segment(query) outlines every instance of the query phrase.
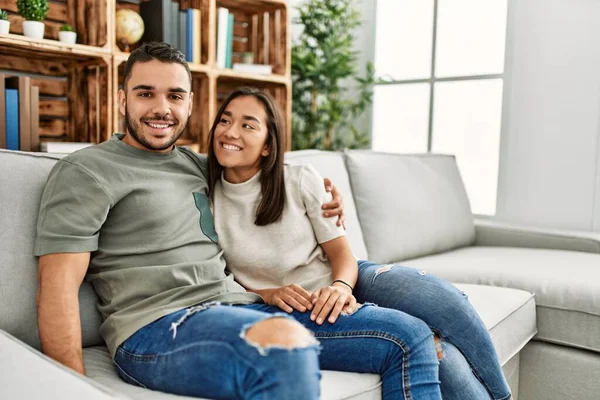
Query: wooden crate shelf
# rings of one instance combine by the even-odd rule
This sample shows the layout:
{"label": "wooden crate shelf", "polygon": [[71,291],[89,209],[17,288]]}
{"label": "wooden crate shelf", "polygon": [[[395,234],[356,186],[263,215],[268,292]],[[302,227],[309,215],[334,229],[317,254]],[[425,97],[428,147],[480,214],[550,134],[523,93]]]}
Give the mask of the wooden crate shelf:
{"label": "wooden crate shelf", "polygon": [[[45,25],[45,33],[44,38],[49,39],[58,40],[58,33],[62,25],[67,24],[71,25],[78,34],[77,42],[83,44],[93,46],[110,48],[109,43],[109,33],[107,27],[107,22],[110,12],[109,1],[85,0],[66,0],[62,1],[54,0],[49,0],[49,11],[45,20],[43,21]],[[25,19],[17,14],[16,0],[0,0],[0,9],[5,10],[9,13],[8,18],[10,22],[10,33],[22,34],[22,23]]]}
{"label": "wooden crate shelf", "polygon": [[6,35],[0,35],[0,54],[18,55],[22,55],[30,59],[43,59],[51,57],[57,59],[73,59],[81,61],[88,60],[112,56],[110,50],[106,48],[83,45],[78,44],[72,45],[63,43],[56,40],[44,39],[34,39],[15,34],[10,34]]}
{"label": "wooden crate shelf", "polygon": [[283,75],[274,74],[270,75],[262,75],[258,74],[244,73],[229,69],[218,69],[214,72],[217,77],[236,79],[241,81],[245,81],[247,85],[260,84],[261,82],[265,82],[284,85],[289,83],[289,79],[287,76]]}
{"label": "wooden crate shelf", "polygon": [[286,9],[288,6],[288,0],[218,0],[219,5],[229,8],[233,9],[237,8],[247,10],[253,10],[259,12],[267,11],[271,11],[275,9]]}
{"label": "wooden crate shelf", "polygon": [[[10,34],[0,36],[0,70],[32,75],[32,85],[40,87],[40,139],[44,141],[88,141],[97,143],[109,139],[113,132],[124,132],[124,119],[119,112],[117,92],[122,88],[123,68],[129,54],[121,50],[115,40],[115,15],[117,10],[126,8],[139,12],[140,4],[110,0],[50,0],[44,40],[35,40],[22,35],[21,21],[14,0],[0,0],[0,8],[8,11],[11,23]],[[223,96],[238,86],[249,85],[267,89],[273,94],[284,112],[288,134],[291,126],[291,71],[288,0],[179,0],[180,9],[195,8],[201,10],[201,63],[190,63],[194,101],[193,111],[186,129],[178,144],[191,146],[194,150],[205,152],[209,131]],[[220,6],[228,8],[237,22],[234,27],[233,62],[240,62],[241,53],[253,52],[255,64],[271,64],[273,75],[262,75],[216,68],[217,36],[217,11]],[[66,23],[72,25],[78,33],[77,45],[67,45],[56,40],[60,26]]]}

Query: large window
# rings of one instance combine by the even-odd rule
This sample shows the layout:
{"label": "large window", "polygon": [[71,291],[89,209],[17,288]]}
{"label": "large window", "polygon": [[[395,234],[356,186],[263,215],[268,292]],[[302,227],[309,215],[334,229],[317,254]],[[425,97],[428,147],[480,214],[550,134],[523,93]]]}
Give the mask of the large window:
{"label": "large window", "polygon": [[495,215],[498,171],[507,9],[507,0],[377,0],[375,64],[377,76],[385,80],[374,88],[372,146],[374,150],[408,153],[435,152],[455,155],[474,213]]}

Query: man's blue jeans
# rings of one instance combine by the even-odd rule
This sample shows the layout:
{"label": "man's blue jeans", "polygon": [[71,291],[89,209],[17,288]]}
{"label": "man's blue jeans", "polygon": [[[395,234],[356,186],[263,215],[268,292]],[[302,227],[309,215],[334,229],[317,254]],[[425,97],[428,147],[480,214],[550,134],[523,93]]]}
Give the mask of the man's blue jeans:
{"label": "man's blue jeans", "polygon": [[[326,322],[320,326],[310,320],[310,312],[286,314],[276,307],[260,304],[230,306],[214,304],[205,304],[170,314],[142,328],[120,346],[115,357],[119,375],[127,382],[156,390],[184,395],[206,397],[217,399],[266,399],[307,400],[319,398],[320,369],[377,373],[383,377],[383,399],[402,399],[441,400],[438,372],[439,365],[431,330],[424,322],[399,311],[364,304],[351,315],[340,316],[334,324]],[[258,322],[273,317],[293,318],[313,332],[320,345],[287,349],[272,347],[262,348],[247,340],[245,331]]]}
{"label": "man's blue jeans", "polygon": [[449,282],[415,269],[394,264],[382,265],[367,261],[359,261],[359,276],[354,293],[359,302],[373,302],[380,306],[402,311],[426,322],[441,339],[443,354],[440,364],[440,376],[443,399],[478,400],[486,399],[503,400],[510,398],[510,389],[505,379],[493,344],[485,326],[465,295]]}

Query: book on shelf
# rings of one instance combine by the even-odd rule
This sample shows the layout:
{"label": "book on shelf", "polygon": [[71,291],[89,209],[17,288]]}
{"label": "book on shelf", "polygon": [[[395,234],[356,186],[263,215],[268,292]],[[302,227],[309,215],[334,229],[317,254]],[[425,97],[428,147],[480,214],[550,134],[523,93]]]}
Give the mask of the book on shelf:
{"label": "book on shelf", "polygon": [[197,9],[189,8],[181,15],[180,34],[180,40],[181,46],[180,50],[184,53],[188,62],[197,63],[201,63],[201,11]]}
{"label": "book on shelf", "polygon": [[40,151],[50,153],[68,154],[73,152],[93,145],[92,143],[88,142],[40,142]]}
{"label": "book on shelf", "polygon": [[0,97],[2,97],[2,111],[0,111],[0,124],[5,128],[0,131],[0,141],[1,147],[13,150],[31,151],[36,150],[39,136],[39,88],[31,85],[31,78],[28,76],[15,76],[7,77],[0,75],[2,82],[0,86]]}
{"label": "book on shelf", "polygon": [[5,89],[5,79],[4,75],[0,73],[0,148],[6,148],[6,116],[7,112],[6,108]]}
{"label": "book on shelf", "polygon": [[193,23],[191,39],[192,43],[192,54],[191,58],[193,63],[200,64],[201,62],[201,11],[197,9],[192,9],[192,23]]}
{"label": "book on shelf", "polygon": [[30,128],[30,151],[39,151],[39,134],[40,130],[39,117],[39,94],[40,90],[38,86],[30,86],[31,93],[30,97],[31,99],[31,111],[30,115],[31,119]]}
{"label": "book on shelf", "polygon": [[140,15],[144,21],[145,28],[140,43],[154,41],[164,42],[177,47],[178,34],[175,34],[173,24],[174,19],[170,18],[173,11],[172,0],[151,0],[140,3]]}
{"label": "book on shelf", "polygon": [[238,63],[234,63],[232,69],[235,71],[246,73],[265,75],[272,75],[272,66],[268,64],[256,64]]}
{"label": "book on shelf", "polygon": [[229,29],[229,10],[224,7],[219,7],[217,17],[217,49],[216,66],[219,68],[226,68],[227,51],[228,47],[227,41]]}
{"label": "book on shelf", "polygon": [[6,123],[5,142],[5,148],[9,150],[19,150],[19,117],[18,119],[19,107],[18,90],[14,89],[5,89],[5,102],[6,106],[5,119]]}
{"label": "book on shelf", "polygon": [[[17,116],[19,123],[18,135],[19,141],[19,150],[27,151],[31,151],[31,79],[27,76],[15,76],[11,77],[6,77],[5,84],[6,89],[16,89],[18,93],[18,109]],[[13,113],[12,115],[7,115],[8,120],[15,117]]]}
{"label": "book on shelf", "polygon": [[233,13],[228,13],[228,20],[226,44],[226,53],[225,68],[232,68],[232,64],[233,42],[234,24],[235,22]]}
{"label": "book on shelf", "polygon": [[180,19],[179,16],[180,5],[178,1],[171,0],[171,8],[169,16],[170,20],[171,28],[170,36],[171,34],[171,40],[170,44],[176,47],[177,49],[182,50],[182,43],[180,43],[179,26]]}
{"label": "book on shelf", "polygon": [[179,36],[179,50],[183,52],[185,56],[187,61],[190,61],[190,58],[188,56],[189,52],[188,47],[188,10],[179,10],[179,31],[178,29]]}

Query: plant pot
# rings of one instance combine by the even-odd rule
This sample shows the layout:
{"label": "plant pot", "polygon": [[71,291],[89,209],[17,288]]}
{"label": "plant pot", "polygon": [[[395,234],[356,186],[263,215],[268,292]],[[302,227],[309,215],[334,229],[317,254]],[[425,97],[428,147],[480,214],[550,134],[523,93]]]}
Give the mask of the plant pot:
{"label": "plant pot", "polygon": [[10,25],[10,21],[6,20],[0,20],[0,34],[8,34],[9,32]]}
{"label": "plant pot", "polygon": [[76,32],[68,31],[60,31],[58,35],[59,35],[59,41],[64,43],[71,44],[76,44],[77,34]]}
{"label": "plant pot", "polygon": [[43,39],[44,35],[45,26],[43,22],[37,21],[23,21],[23,32],[25,36],[35,39]]}

